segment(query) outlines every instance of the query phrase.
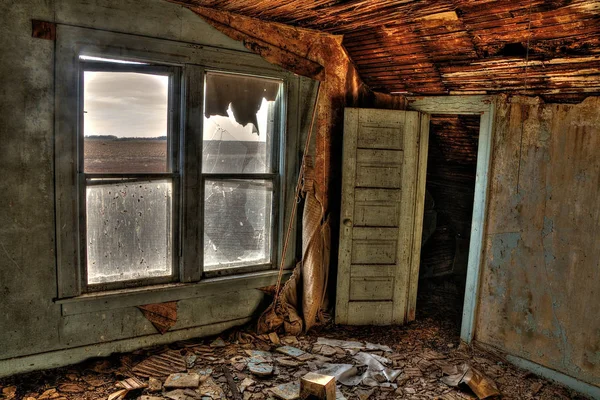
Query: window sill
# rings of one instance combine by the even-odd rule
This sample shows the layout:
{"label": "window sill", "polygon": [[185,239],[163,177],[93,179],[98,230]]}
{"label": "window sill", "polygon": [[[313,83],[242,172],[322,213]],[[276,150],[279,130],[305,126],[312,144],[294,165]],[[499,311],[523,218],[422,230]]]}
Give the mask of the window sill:
{"label": "window sill", "polygon": [[[198,298],[242,290],[255,289],[275,284],[277,279],[278,271],[272,270],[241,275],[208,278],[196,283],[183,283],[148,286],[140,288],[107,291],[99,293],[92,293],[66,299],[55,300],[55,303],[61,306],[61,312],[63,316],[105,311],[114,309],[131,307],[148,304],[152,304],[194,298]],[[284,279],[288,278],[292,271],[284,271]]]}

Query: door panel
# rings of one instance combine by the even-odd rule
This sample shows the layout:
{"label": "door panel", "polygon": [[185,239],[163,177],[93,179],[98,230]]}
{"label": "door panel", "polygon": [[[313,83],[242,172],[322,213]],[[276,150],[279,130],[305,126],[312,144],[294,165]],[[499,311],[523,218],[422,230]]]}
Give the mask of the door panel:
{"label": "door panel", "polygon": [[401,177],[402,173],[402,163],[403,151],[371,150],[358,148],[356,151],[357,162],[355,184],[356,187],[373,188],[400,188]]}
{"label": "door panel", "polygon": [[414,306],[416,299],[416,282],[418,269],[422,220],[418,221],[418,208],[423,206],[426,158],[426,143],[428,132],[429,119],[427,115],[412,111],[378,110],[346,108],[345,113],[341,223],[336,310],[336,322],[344,324],[374,324],[378,325],[399,324],[414,318]]}
{"label": "door panel", "polygon": [[392,301],[353,301],[348,304],[348,318],[346,324],[353,325],[389,325],[391,320],[393,319],[393,311],[394,305]]}
{"label": "door panel", "polygon": [[403,147],[403,135],[398,133],[399,123],[392,123],[387,127],[385,123],[381,123],[370,124],[368,123],[362,124],[361,129],[358,133],[357,147],[365,149],[376,149],[401,150]]}
{"label": "door panel", "polygon": [[350,301],[371,300],[392,300],[393,296],[393,277],[351,277],[350,288]]}

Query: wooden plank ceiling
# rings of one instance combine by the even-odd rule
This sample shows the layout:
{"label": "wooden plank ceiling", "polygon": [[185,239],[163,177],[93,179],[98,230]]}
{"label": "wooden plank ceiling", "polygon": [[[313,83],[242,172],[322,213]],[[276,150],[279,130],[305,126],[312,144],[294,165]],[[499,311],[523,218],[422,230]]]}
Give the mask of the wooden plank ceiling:
{"label": "wooden plank ceiling", "polygon": [[514,92],[531,94],[573,96],[600,92],[600,0],[314,0],[181,0],[177,3],[202,6],[257,18],[344,35],[344,44],[357,67],[364,82],[376,91],[435,95],[452,94]]}

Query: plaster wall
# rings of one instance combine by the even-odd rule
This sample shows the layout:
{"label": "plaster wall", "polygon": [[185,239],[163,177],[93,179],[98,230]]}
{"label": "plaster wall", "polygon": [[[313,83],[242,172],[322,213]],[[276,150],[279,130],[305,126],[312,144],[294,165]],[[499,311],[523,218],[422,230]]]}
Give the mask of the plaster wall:
{"label": "plaster wall", "polygon": [[[54,168],[54,41],[31,38],[32,19],[214,46],[248,53],[241,43],[231,39],[212,28],[192,12],[180,6],[160,0],[7,0],[0,2],[0,172],[0,329],[0,376],[75,362],[85,358],[205,334],[213,334],[228,327],[248,321],[263,300],[263,294],[254,288],[275,283],[275,272],[261,275],[248,284],[205,293],[204,289],[187,290],[186,296],[178,303],[178,323],[164,336],[158,335],[156,330],[135,306],[144,302],[134,295],[120,306],[107,309],[95,302],[90,310],[85,304],[60,304],[54,301],[57,295],[55,240],[55,215]],[[75,349],[69,353],[63,349]]]}
{"label": "plaster wall", "polygon": [[592,97],[577,105],[561,104],[545,104],[538,99],[500,97],[497,106],[492,158],[480,296],[475,339],[515,355],[596,386],[600,386],[600,154],[600,98]]}

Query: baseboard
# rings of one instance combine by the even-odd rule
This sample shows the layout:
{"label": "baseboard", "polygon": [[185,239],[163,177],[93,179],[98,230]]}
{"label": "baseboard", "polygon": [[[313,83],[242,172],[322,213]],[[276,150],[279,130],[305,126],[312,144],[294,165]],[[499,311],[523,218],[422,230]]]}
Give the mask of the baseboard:
{"label": "baseboard", "polygon": [[600,387],[586,383],[560,372],[556,371],[535,363],[519,357],[507,354],[506,359],[511,363],[520,368],[530,371],[535,374],[556,382],[587,396],[591,397],[593,399],[600,400]]}
{"label": "baseboard", "polygon": [[250,321],[250,317],[230,321],[168,332],[163,335],[156,334],[78,347],[59,350],[26,356],[0,360],[0,377],[9,376],[38,370],[55,368],[78,363],[90,358],[107,356],[113,353],[127,352],[150,346],[164,344],[197,337],[215,335],[235,326],[242,325]]}

